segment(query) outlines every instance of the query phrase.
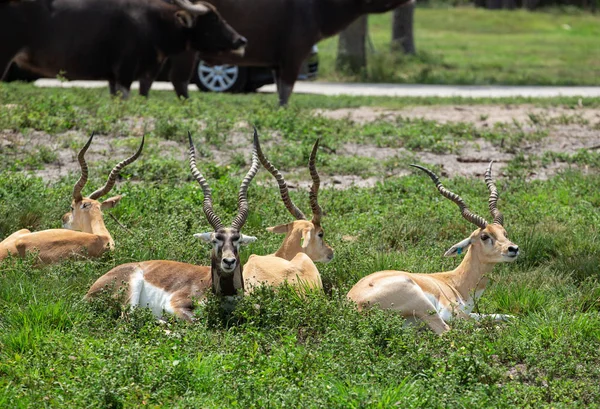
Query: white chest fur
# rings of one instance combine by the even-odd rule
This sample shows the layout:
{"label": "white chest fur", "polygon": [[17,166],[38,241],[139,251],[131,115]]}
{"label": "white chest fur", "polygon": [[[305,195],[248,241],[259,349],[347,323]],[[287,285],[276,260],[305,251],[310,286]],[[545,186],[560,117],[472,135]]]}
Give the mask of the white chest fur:
{"label": "white chest fur", "polygon": [[469,314],[471,313],[477,301],[481,296],[484,290],[484,288],[476,291],[473,295],[466,299],[466,300],[459,296],[457,298],[454,302],[443,302],[437,297],[432,294],[426,293],[425,294],[434,307],[435,310],[443,321],[447,322],[453,319],[459,311]]}

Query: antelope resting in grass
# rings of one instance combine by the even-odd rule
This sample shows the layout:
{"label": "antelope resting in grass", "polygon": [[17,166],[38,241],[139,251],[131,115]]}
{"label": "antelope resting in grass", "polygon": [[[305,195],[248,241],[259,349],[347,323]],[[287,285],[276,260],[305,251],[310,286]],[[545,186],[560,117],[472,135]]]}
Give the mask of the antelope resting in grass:
{"label": "antelope resting in grass", "polygon": [[88,179],[88,168],[84,156],[92,141],[93,133],[78,155],[78,159],[81,169],[81,176],[74,187],[71,210],[62,217],[63,229],[52,229],[35,232],[25,229],[15,232],[0,243],[0,261],[11,254],[23,257],[29,252],[37,252],[37,257],[42,264],[51,264],[72,256],[100,257],[105,251],[114,249],[114,241],[104,223],[102,211],[116,206],[122,198],[120,195],[106,199],[102,203],[97,200],[111,191],[114,185],[118,175],[123,168],[136,160],[141,153],[144,143],[143,137],[139,148],[134,155],[116,165],[110,173],[106,184],[87,197],[83,197],[81,193]]}
{"label": "antelope resting in grass", "polygon": [[314,288],[322,288],[321,275],[313,262],[330,262],[334,256],[333,249],[323,241],[324,232],[321,224],[322,210],[318,203],[318,193],[320,182],[315,163],[319,140],[314,145],[309,160],[309,168],[313,184],[310,191],[310,203],[313,214],[312,220],[308,221],[305,215],[290,199],[286,182],[281,174],[269,161],[264,155],[259,144],[258,135],[255,129],[254,138],[254,144],[259,158],[264,167],[275,177],[279,186],[281,197],[288,211],[297,219],[292,222],[266,229],[271,232],[286,234],[282,244],[275,254],[265,256],[251,255],[243,270],[246,292],[251,291],[253,287],[263,284],[278,286],[286,282],[292,284],[299,284]]}
{"label": "antelope resting in grass", "polygon": [[482,315],[471,312],[475,303],[484,290],[488,280],[486,276],[498,262],[513,262],[519,254],[518,246],[509,240],[503,225],[503,215],[497,208],[498,192],[491,176],[492,160],[485,174],[485,181],[490,193],[489,200],[489,208],[494,221],[490,225],[485,219],[471,212],[461,197],[446,189],[433,172],[421,166],[411,165],[422,170],[428,174],[441,194],[458,205],[464,218],[478,227],[468,238],[452,246],[444,255],[449,256],[466,253],[464,259],[457,268],[452,271],[429,274],[418,274],[399,271],[379,271],[363,278],[348,292],[348,298],[357,303],[359,310],[373,306],[397,311],[410,322],[421,320],[439,335],[449,329],[447,322],[456,317],[469,317],[477,319],[487,316],[497,320],[505,320],[508,316],[498,314]]}
{"label": "antelope resting in grass", "polygon": [[[86,299],[95,296],[102,292],[105,287],[112,285],[114,295],[122,297],[120,301],[133,307],[140,305],[150,308],[155,316],[160,317],[165,312],[174,314],[178,317],[190,321],[193,317],[194,299],[202,299],[211,286],[214,293],[220,296],[234,296],[244,291],[244,283],[242,277],[242,268],[239,257],[239,246],[254,242],[257,237],[242,235],[241,230],[248,216],[247,188],[259,169],[259,163],[255,148],[252,157],[252,164],[240,187],[238,195],[238,213],[230,227],[225,227],[213,209],[211,190],[202,174],[196,169],[195,148],[189,134],[190,150],[190,167],[193,175],[200,185],[204,193],[203,210],[214,231],[193,235],[212,245],[211,266],[200,266],[172,261],[158,260],[124,264],[116,267],[98,279],[86,294]],[[125,284],[126,288],[121,291],[120,284]]]}

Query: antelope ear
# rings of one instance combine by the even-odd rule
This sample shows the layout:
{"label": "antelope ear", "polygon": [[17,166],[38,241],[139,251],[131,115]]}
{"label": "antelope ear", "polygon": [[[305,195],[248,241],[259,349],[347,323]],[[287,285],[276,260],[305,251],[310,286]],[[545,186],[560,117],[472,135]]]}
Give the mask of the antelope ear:
{"label": "antelope ear", "polygon": [[176,12],[175,13],[175,17],[178,22],[181,26],[189,29],[193,27],[194,23],[194,19],[192,15],[188,11],[184,10],[180,10]]}
{"label": "antelope ear", "polygon": [[118,195],[113,197],[112,197],[105,200],[101,203],[101,208],[102,210],[109,209],[114,207],[119,203],[122,198],[122,195]]}
{"label": "antelope ear", "polygon": [[206,233],[199,233],[192,235],[195,237],[205,242],[206,243],[211,243],[212,239],[213,232],[208,232]]}
{"label": "antelope ear", "polygon": [[268,227],[266,230],[273,233],[282,234],[287,233],[288,229],[288,224],[277,225],[279,226]]}
{"label": "antelope ear", "polygon": [[470,237],[454,245],[448,250],[445,252],[444,256],[449,257],[462,254],[463,253],[468,249],[471,244],[471,239]]}
{"label": "antelope ear", "polygon": [[257,238],[253,236],[249,236],[241,234],[240,244],[245,245],[252,243],[257,240]]}
{"label": "antelope ear", "polygon": [[311,228],[304,228],[302,232],[301,247],[303,248],[307,248],[311,239],[311,237],[313,229]]}

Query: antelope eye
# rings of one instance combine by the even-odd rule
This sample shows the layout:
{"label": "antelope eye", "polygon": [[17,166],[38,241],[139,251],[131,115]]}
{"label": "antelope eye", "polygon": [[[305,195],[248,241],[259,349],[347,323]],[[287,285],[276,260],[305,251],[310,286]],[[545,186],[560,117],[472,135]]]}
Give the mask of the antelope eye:
{"label": "antelope eye", "polygon": [[74,211],[74,207],[72,206],[70,206],[71,211]]}
{"label": "antelope eye", "polygon": [[483,241],[487,241],[490,237],[488,235],[484,234],[481,235],[481,240]]}
{"label": "antelope eye", "polygon": [[318,232],[318,237],[323,238],[324,236],[324,232],[320,232],[319,234]]}

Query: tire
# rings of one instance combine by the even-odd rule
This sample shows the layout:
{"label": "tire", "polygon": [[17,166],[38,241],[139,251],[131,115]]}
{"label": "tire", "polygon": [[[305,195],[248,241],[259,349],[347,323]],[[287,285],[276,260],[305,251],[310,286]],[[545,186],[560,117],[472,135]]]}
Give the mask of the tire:
{"label": "tire", "polygon": [[206,92],[224,92],[235,93],[244,92],[246,88],[247,78],[248,71],[246,67],[241,67],[233,65],[221,65],[209,66],[200,61],[197,66],[194,76],[194,81],[200,90]]}

